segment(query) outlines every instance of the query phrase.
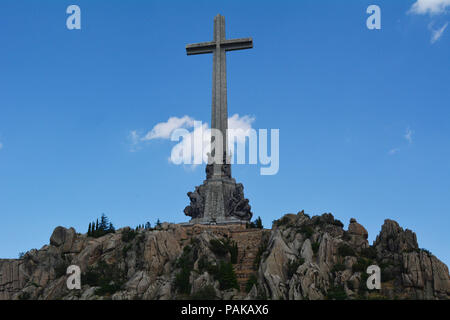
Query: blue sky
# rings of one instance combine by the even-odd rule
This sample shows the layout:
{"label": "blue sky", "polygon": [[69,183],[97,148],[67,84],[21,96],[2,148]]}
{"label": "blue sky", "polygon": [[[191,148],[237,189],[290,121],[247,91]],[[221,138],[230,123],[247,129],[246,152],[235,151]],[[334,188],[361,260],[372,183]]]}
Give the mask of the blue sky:
{"label": "blue sky", "polygon": [[[368,229],[370,242],[374,240],[385,218],[397,220],[401,226],[417,232],[419,243],[449,265],[450,185],[450,103],[450,30],[443,28],[450,19],[449,6],[427,7],[427,0],[421,0],[415,13],[408,13],[416,1],[131,1],[31,1],[17,0],[0,2],[0,258],[17,257],[18,253],[46,245],[54,227],[61,225],[85,232],[90,221],[105,213],[117,227],[157,221],[186,222],[183,210],[188,203],[187,193],[204,180],[204,166],[191,169],[168,162],[174,143],[164,138],[143,142],[138,150],[133,149],[129,134],[134,131],[144,134],[171,117],[187,117],[210,122],[212,55],[185,56],[185,44],[212,40],[213,17],[219,12],[226,17],[226,29],[228,38],[253,37],[254,49],[228,53],[228,113],[254,117],[253,128],[280,129],[280,170],[276,176],[260,176],[259,166],[241,165],[233,168],[235,180],[243,183],[255,216],[261,216],[266,227],[285,213],[295,213],[303,209],[311,215],[330,212],[347,225],[352,216]],[[81,7],[82,30],[66,29],[66,9],[72,3]],[[381,7],[381,30],[368,30],[366,9],[371,3]]]}

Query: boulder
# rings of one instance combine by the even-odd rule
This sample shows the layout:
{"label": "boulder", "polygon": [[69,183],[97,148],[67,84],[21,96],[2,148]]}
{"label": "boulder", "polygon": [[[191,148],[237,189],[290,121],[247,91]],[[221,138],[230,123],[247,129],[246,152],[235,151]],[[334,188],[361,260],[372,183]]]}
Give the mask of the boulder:
{"label": "boulder", "polygon": [[69,252],[71,248],[76,236],[76,232],[74,228],[72,228],[68,229],[61,226],[57,226],[54,230],[50,238],[50,244],[56,247],[60,247],[63,246],[62,250],[64,251],[62,252]]}
{"label": "boulder", "polygon": [[366,240],[368,237],[368,233],[366,229],[353,218],[351,218],[350,221],[350,223],[348,227],[348,231],[350,234],[357,235],[364,237]]}

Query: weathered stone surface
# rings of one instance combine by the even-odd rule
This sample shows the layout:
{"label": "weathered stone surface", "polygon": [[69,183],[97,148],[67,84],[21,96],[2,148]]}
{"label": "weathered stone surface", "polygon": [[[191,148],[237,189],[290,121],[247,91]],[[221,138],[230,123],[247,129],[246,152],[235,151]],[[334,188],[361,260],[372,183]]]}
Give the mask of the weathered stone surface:
{"label": "weathered stone surface", "polygon": [[351,234],[363,236],[366,240],[368,236],[368,232],[367,231],[361,224],[357,223],[356,219],[352,218],[350,221],[349,227],[348,228],[348,232]]}
{"label": "weathered stone surface", "polygon": [[72,228],[68,229],[60,226],[55,228],[50,238],[50,244],[54,246],[58,247],[64,244],[64,249],[65,251],[69,251],[71,247],[74,240],[75,235],[76,231]]}
{"label": "weathered stone surface", "polygon": [[289,293],[288,298],[292,300],[320,300],[324,298],[323,289],[328,287],[328,280],[321,271],[317,264],[308,262],[300,266],[299,267],[294,275],[291,279],[289,283]]}
{"label": "weathered stone surface", "polygon": [[[382,286],[382,290],[378,293],[369,292],[361,281],[362,273],[358,271],[353,271],[354,265],[366,259],[367,252],[361,250],[369,247],[365,228],[352,219],[348,231],[343,231],[341,223],[333,218],[330,214],[309,218],[301,211],[298,215],[288,214],[274,224],[271,238],[277,240],[282,246],[269,246],[264,256],[279,255],[283,252],[285,256],[290,256],[291,261],[295,261],[295,256],[303,258],[304,262],[300,265],[290,279],[281,267],[271,267],[269,273],[262,272],[266,267],[264,263],[260,266],[258,286],[252,292],[251,297],[266,295],[275,299],[325,299],[332,288],[341,288],[349,300],[374,295],[391,299],[397,298],[432,299],[446,299],[450,298],[448,291],[450,287],[448,270],[445,265],[433,256],[428,257],[425,251],[421,250],[420,254],[409,250],[418,250],[415,235],[410,230],[403,231],[396,222],[388,220],[385,224],[373,247],[377,255],[376,261],[370,262],[382,266],[382,282],[385,276]],[[338,248],[344,244],[353,249],[356,255],[341,257]],[[310,255],[309,250],[310,243],[314,243],[317,251]],[[281,265],[285,264],[286,258],[282,256],[279,259]]]}
{"label": "weathered stone surface", "polygon": [[[395,221],[387,219],[384,223],[380,233],[375,240],[374,245],[377,250],[379,259],[385,264],[391,265],[390,272],[396,279],[397,288],[389,288],[384,289],[386,295],[412,299],[450,299],[450,281],[448,267],[440,261],[434,255],[423,249],[419,249],[415,233],[408,229],[404,230]],[[400,285],[403,290],[397,290]]]}
{"label": "weathered stone surface", "polygon": [[27,277],[26,271],[24,269],[22,261],[9,259],[7,260],[0,260],[0,300],[10,299],[13,295],[21,290],[25,285]]}
{"label": "weathered stone surface", "polygon": [[386,219],[383,224],[382,229],[380,233],[377,237],[375,241],[375,245],[379,250],[384,251],[395,253],[399,253],[410,250],[418,249],[418,245],[417,241],[416,234],[409,229],[403,230],[396,221]]}
{"label": "weathered stone surface", "polygon": [[350,221],[348,228],[348,235],[350,238],[350,242],[352,245],[357,251],[361,251],[362,249],[370,247],[369,246],[369,244],[367,240],[368,238],[368,233],[366,229],[353,218],[351,218]]}
{"label": "weathered stone surface", "polygon": [[281,234],[280,230],[275,230],[270,239],[268,247],[269,248],[267,257],[261,264],[260,272],[263,276],[267,287],[267,294],[273,299],[280,299],[286,296],[287,265],[289,261],[295,259],[295,255],[292,251],[286,244]]}
{"label": "weathered stone surface", "polygon": [[[275,222],[272,230],[247,229],[242,225],[205,225],[183,226],[165,223],[157,230],[139,230],[132,240],[123,241],[122,233],[134,231],[124,228],[96,239],[78,234],[74,230],[60,227],[53,232],[51,244],[27,252],[22,259],[0,259],[0,299],[64,299],[68,300],[87,299],[167,299],[186,298],[209,286],[214,288],[216,297],[220,299],[332,299],[337,292],[349,299],[368,298],[373,296],[394,299],[450,299],[450,278],[447,266],[426,250],[419,249],[415,234],[408,230],[404,230],[394,221],[386,220],[379,235],[371,248],[376,257],[371,254],[370,263],[382,266],[382,289],[378,292],[369,292],[365,287],[363,275],[358,266],[367,257],[361,249],[361,243],[355,242],[353,237],[364,239],[365,229],[356,225],[357,221],[350,221],[355,226],[344,232],[341,223],[330,214],[310,218],[303,212],[296,214],[290,214]],[[84,273],[106,263],[114,274],[124,275],[116,292],[104,293],[96,290],[101,287],[84,283],[80,291],[69,291],[66,286],[65,268],[70,264],[77,264]],[[240,290],[220,290],[219,282],[213,273],[208,272],[205,263],[213,267],[230,260],[231,254],[219,255],[211,249],[211,240],[225,241],[229,239],[238,243],[237,263],[233,265]],[[191,247],[188,259],[192,259],[189,280],[191,290],[189,294],[180,294],[175,283],[176,276],[181,270],[177,262],[187,247]],[[247,295],[245,291],[246,284],[251,275],[257,276],[257,282]],[[339,247],[345,244],[356,253],[344,256],[339,256]]]}
{"label": "weathered stone surface", "polygon": [[308,239],[306,239],[303,244],[300,255],[302,255],[300,256],[306,260],[304,261],[311,262],[312,262],[313,257],[313,253],[310,240]]}
{"label": "weathered stone surface", "polygon": [[193,279],[192,283],[193,283],[191,291],[193,295],[194,294],[198,292],[202,289],[208,286],[210,286],[214,287],[216,291],[216,295],[219,296],[221,295],[219,288],[219,283],[213,279],[213,277],[207,272],[203,272],[200,276],[196,277],[192,277]]}

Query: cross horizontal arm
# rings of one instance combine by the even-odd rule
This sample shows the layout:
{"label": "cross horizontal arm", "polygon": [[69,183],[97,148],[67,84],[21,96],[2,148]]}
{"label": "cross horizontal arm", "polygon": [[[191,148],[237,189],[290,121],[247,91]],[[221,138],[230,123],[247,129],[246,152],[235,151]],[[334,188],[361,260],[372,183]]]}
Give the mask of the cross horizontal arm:
{"label": "cross horizontal arm", "polygon": [[208,53],[212,53],[216,46],[216,42],[204,42],[200,43],[190,44],[186,45],[186,51],[187,55],[191,55]]}
{"label": "cross horizontal arm", "polygon": [[227,51],[239,50],[244,49],[248,49],[253,48],[253,42],[252,38],[239,38],[241,39],[237,39],[225,40],[221,42],[221,47],[222,47]]}

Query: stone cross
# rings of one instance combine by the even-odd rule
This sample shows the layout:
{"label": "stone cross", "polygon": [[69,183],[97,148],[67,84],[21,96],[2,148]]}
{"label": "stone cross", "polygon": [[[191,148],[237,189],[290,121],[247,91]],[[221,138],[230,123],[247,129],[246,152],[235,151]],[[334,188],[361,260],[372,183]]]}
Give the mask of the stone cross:
{"label": "stone cross", "polygon": [[184,209],[184,213],[192,218],[189,224],[243,224],[251,220],[252,214],[248,199],[244,197],[244,188],[242,184],[236,182],[231,176],[231,166],[229,161],[227,132],[228,126],[227,95],[226,62],[226,51],[253,48],[253,42],[251,38],[227,40],[225,36],[225,18],[218,14],[214,19],[214,34],[213,41],[186,45],[186,51],[188,55],[208,53],[213,53],[212,115],[211,128],[221,132],[223,140],[221,144],[222,150],[218,147],[221,141],[214,141],[214,133],[211,139],[211,156],[206,167],[206,180],[192,192],[187,193],[191,204]]}
{"label": "stone cross", "polygon": [[[212,115],[211,128],[220,130],[223,137],[222,147],[226,156],[225,158],[228,159],[228,140],[227,136],[228,122],[227,99],[226,57],[226,52],[236,50],[249,49],[253,47],[253,43],[252,38],[226,39],[225,34],[225,18],[219,14],[214,19],[214,34],[213,41],[191,44],[186,46],[187,55],[192,55],[208,53],[213,53],[213,73],[212,96]],[[217,172],[221,172],[221,166],[215,166],[214,171],[214,175],[218,175]],[[214,148],[211,152],[213,156],[215,152]]]}

